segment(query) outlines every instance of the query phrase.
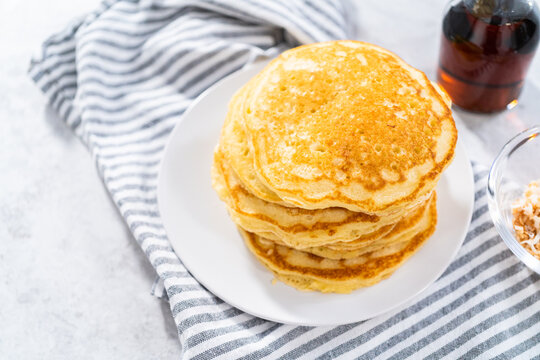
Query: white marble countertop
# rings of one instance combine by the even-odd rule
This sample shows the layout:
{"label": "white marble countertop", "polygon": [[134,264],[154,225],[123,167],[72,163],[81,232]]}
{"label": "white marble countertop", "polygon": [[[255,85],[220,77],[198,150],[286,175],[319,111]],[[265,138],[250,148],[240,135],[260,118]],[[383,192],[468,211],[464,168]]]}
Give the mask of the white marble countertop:
{"label": "white marble countertop", "polygon": [[[180,357],[180,347],[168,304],[150,295],[150,290],[155,274],[109,199],[85,148],[46,106],[44,98],[27,76],[26,72],[31,55],[48,35],[61,28],[74,17],[81,15],[97,6],[99,0],[0,1],[0,119],[2,123],[0,140],[0,261],[0,358],[94,358],[167,359]],[[383,46],[399,54],[408,62],[434,78],[440,32],[439,28],[445,1],[370,0],[359,2],[358,38]],[[540,56],[536,55],[519,105],[512,111],[490,116],[478,116],[455,111],[461,135],[471,156],[488,165],[504,142],[526,126],[540,122]]]}

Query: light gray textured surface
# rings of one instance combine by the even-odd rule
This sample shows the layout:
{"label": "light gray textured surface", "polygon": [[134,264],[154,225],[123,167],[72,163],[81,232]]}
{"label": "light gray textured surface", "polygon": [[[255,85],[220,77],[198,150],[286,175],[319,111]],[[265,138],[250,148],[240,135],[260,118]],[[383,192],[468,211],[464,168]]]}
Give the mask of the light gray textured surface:
{"label": "light gray textured surface", "polygon": [[[94,8],[98,0],[55,0],[50,2],[28,0],[24,1],[0,1],[0,118],[2,125],[0,136],[0,235],[3,245],[0,249],[0,357],[17,358],[102,358],[161,359],[178,358],[180,350],[168,304],[149,295],[154,272],[109,199],[92,164],[92,160],[84,147],[45,106],[44,99],[26,75],[29,60],[46,36],[65,25],[69,20]],[[434,78],[438,54],[439,28],[445,1],[386,1],[371,0],[359,2],[358,38],[386,47]],[[512,111],[492,116],[479,116],[455,112],[460,128],[471,132],[462,131],[460,135],[465,141],[471,155],[488,165],[502,144],[526,125],[540,122],[540,56],[536,56],[520,104]]]}
{"label": "light gray textured surface", "polygon": [[31,55],[48,35],[61,28],[71,19],[96,7],[99,1],[61,0],[51,1],[27,0],[23,1],[0,1],[0,174],[0,321],[0,359],[69,359],[84,358],[107,359],[179,359],[180,348],[174,323],[167,303],[149,295],[155,273],[109,199],[86,149],[54,115],[46,110],[44,98],[26,74]]}

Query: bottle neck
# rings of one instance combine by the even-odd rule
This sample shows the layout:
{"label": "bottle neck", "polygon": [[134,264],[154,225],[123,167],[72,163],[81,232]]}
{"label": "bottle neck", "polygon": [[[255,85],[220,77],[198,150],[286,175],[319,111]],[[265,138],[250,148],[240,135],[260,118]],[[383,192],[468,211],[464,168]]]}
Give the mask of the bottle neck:
{"label": "bottle neck", "polygon": [[503,21],[510,21],[525,17],[532,9],[534,5],[534,0],[463,0],[463,2],[470,13],[477,17],[485,20],[489,20],[495,17],[499,18]]}

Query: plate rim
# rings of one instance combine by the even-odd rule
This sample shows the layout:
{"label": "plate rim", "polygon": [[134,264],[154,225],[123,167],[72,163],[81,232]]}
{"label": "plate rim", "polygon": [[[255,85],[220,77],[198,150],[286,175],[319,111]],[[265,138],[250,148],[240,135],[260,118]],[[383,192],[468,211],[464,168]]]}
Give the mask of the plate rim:
{"label": "plate rim", "polygon": [[[458,153],[463,159],[467,172],[466,176],[470,184],[470,199],[468,203],[467,224],[463,226],[460,233],[459,240],[454,247],[453,251],[444,265],[440,267],[420,289],[389,307],[372,313],[369,317],[353,318],[349,321],[343,322],[322,321],[314,319],[304,322],[290,321],[253,310],[233,300],[228,296],[214,292],[214,287],[203,278],[196,275],[197,271],[193,271],[191,266],[187,266],[180,253],[176,251],[177,245],[172,241],[163,216],[163,201],[159,200],[165,196],[163,182],[165,161],[168,157],[173,142],[180,130],[186,116],[205,98],[219,87],[244,73],[253,71],[266,65],[271,60],[261,60],[244,67],[232,73],[220,80],[204,91],[194,100],[182,115],[180,120],[173,129],[166,143],[159,167],[157,182],[157,205],[168,240],[172,247],[174,252],[188,272],[192,275],[197,282],[213,295],[219,298],[228,304],[248,314],[267,320],[283,324],[299,326],[331,326],[344,325],[371,319],[399,308],[406,304],[424,292],[430,286],[438,280],[455,258],[462,246],[470,227],[474,206],[474,192],[475,185],[472,165],[458,134],[458,138],[455,150],[455,156],[452,162],[456,160]],[[415,253],[408,261],[413,261]]]}

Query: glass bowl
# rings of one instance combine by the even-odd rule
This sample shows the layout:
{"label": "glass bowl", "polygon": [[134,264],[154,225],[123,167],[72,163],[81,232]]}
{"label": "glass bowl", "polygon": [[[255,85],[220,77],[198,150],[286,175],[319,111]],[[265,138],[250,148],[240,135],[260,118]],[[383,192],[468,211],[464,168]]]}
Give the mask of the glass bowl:
{"label": "glass bowl", "polygon": [[528,252],[517,240],[514,233],[512,222],[513,218],[511,206],[514,201],[523,196],[524,191],[529,183],[534,180],[540,180],[540,126],[535,126],[518,134],[503,147],[493,163],[489,174],[487,188],[489,212],[498,232],[508,247],[524,264],[540,275],[540,261]]}

